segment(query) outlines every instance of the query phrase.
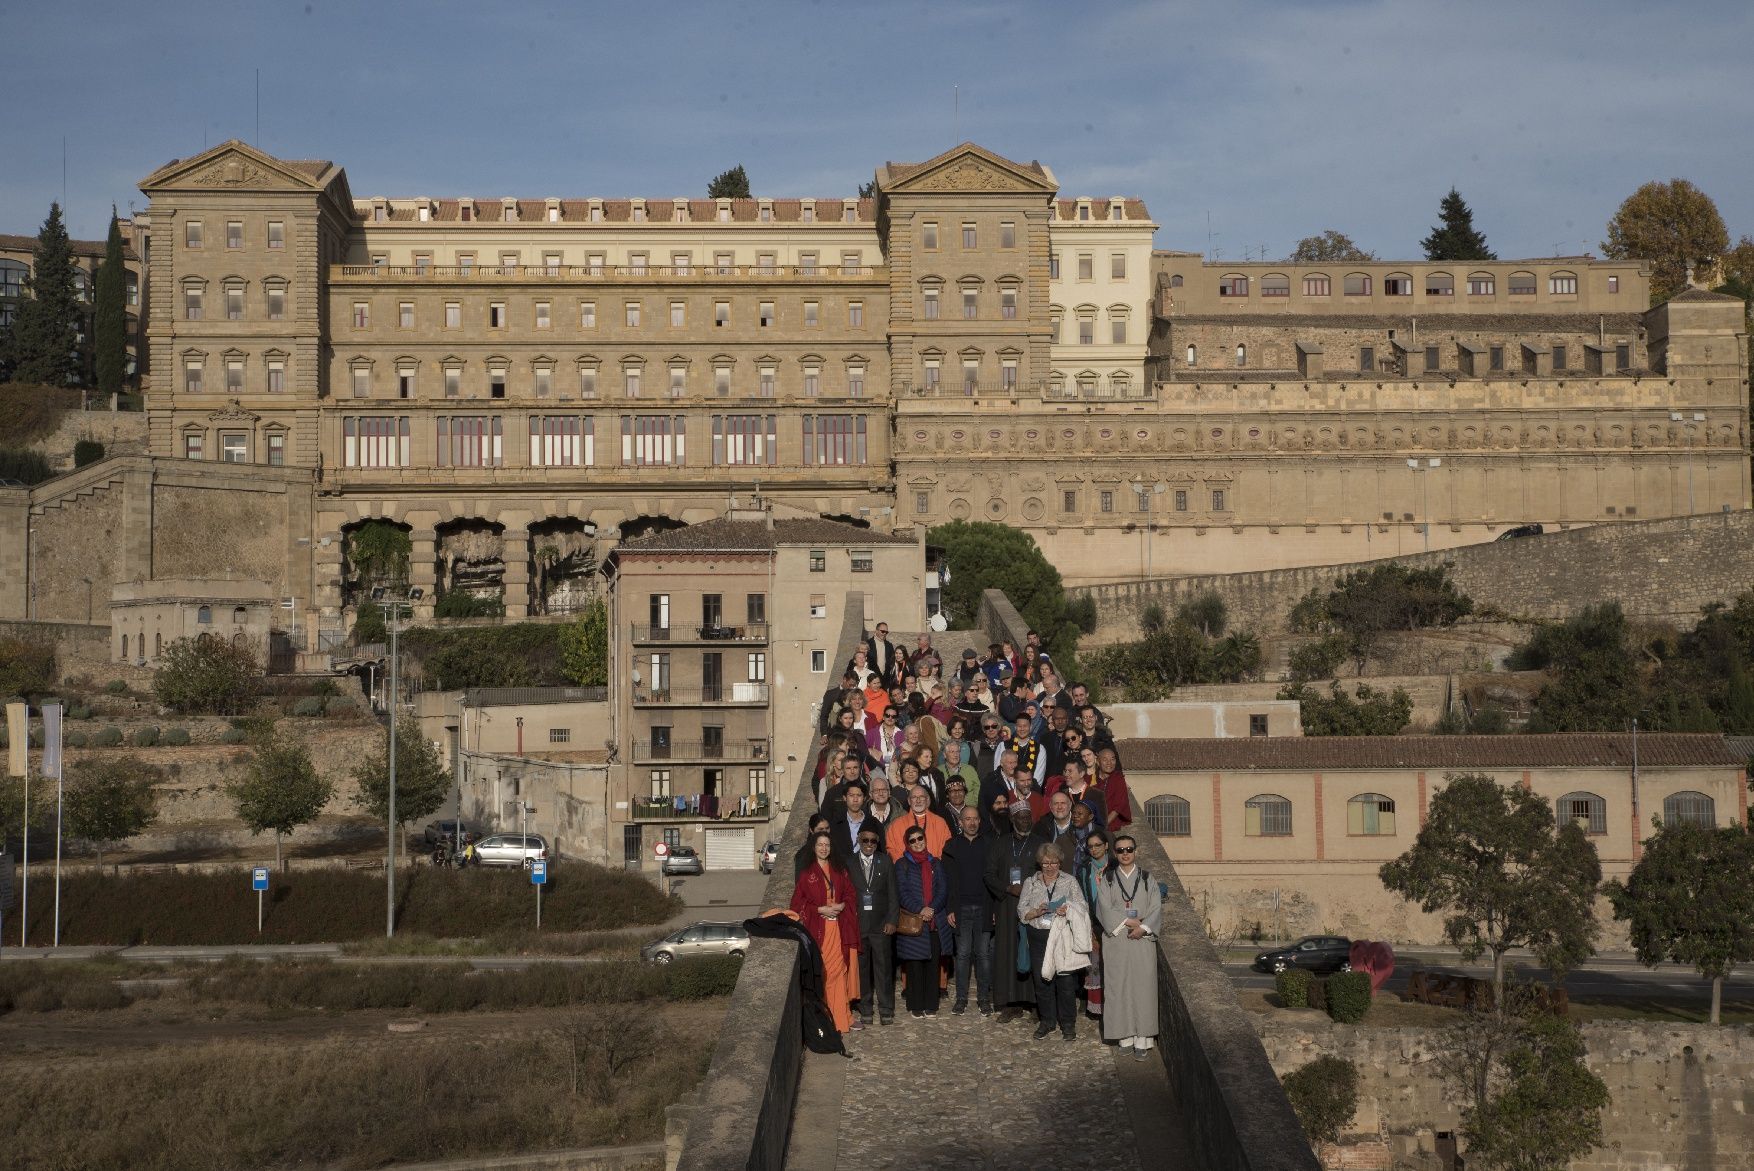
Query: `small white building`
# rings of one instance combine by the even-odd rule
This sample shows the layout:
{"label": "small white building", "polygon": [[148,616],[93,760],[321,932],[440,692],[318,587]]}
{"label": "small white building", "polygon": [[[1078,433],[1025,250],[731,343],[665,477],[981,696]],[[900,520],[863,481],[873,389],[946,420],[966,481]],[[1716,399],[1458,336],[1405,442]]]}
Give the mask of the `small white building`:
{"label": "small white building", "polygon": [[280,600],[272,584],[256,579],[176,578],[118,582],[111,590],[112,662],[155,667],[165,648],[178,639],[210,634],[249,649],[266,666],[274,635],[278,630]]}

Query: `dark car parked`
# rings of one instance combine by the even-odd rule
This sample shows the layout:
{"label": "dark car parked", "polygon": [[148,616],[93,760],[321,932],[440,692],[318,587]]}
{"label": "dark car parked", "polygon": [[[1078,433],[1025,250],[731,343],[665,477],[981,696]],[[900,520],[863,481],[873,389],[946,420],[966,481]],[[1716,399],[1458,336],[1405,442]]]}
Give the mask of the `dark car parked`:
{"label": "dark car parked", "polygon": [[1275,973],[1292,968],[1300,968],[1318,975],[1351,970],[1349,959],[1352,941],[1345,937],[1327,936],[1308,936],[1283,948],[1261,952],[1255,957],[1253,968],[1265,972]]}
{"label": "dark car parked", "polygon": [[1511,528],[1500,534],[1496,539],[1500,541],[1511,540],[1535,536],[1544,535],[1544,526],[1539,523],[1528,523]]}

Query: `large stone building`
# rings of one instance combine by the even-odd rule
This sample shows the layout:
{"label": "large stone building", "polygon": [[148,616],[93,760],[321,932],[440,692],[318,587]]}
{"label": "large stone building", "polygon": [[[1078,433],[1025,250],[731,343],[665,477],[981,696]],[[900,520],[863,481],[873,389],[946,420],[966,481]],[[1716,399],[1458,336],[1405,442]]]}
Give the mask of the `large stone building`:
{"label": "large stone building", "polygon": [[[271,157],[235,140],[160,168],[143,181],[151,456],[131,466],[1,493],[0,533],[0,593],[7,614],[74,618],[75,593],[33,559],[109,532],[93,582],[255,575],[295,602],[296,626],[316,646],[345,633],[355,596],[348,541],[360,522],[380,517],[408,529],[426,606],[450,591],[503,597],[508,617],[567,611],[589,592],[581,583],[623,537],[725,515],[734,493],[758,493],[782,513],[843,517],[889,532],[961,518],[1003,521],[1029,530],[1071,582],[1331,563],[1485,541],[1527,521],[1561,527],[1749,507],[1746,340],[1741,303],[1694,288],[1652,310],[1641,265],[1584,258],[1475,264],[1241,265],[1152,250],[1154,224],[1136,199],[1061,197],[1053,171],[964,144],[924,163],[878,167],[871,198],[355,198],[339,165]],[[159,552],[189,545],[170,517],[247,515],[250,524],[161,566]],[[122,514],[151,521],[152,536],[116,529]],[[212,507],[186,508],[205,482]],[[178,512],[157,507],[175,483]]]}
{"label": "large stone building", "polygon": [[[142,276],[145,233],[131,219],[118,221],[123,243],[125,312],[126,318],[126,379],[132,386],[145,371],[144,317],[142,311]],[[11,324],[19,304],[27,297],[35,262],[36,236],[0,233],[0,330]],[[75,290],[84,311],[82,326],[88,338],[95,306],[96,272],[106,253],[107,241],[69,240],[74,267]]]}

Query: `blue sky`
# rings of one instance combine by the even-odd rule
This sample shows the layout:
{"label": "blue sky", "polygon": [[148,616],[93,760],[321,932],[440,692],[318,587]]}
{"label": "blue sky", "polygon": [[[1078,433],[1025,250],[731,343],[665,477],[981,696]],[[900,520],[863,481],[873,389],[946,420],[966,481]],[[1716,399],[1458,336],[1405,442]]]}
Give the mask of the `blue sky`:
{"label": "blue sky", "polygon": [[[1285,256],[1298,238],[1333,226],[1384,256],[1415,256],[1445,190],[1457,184],[1501,257],[1595,250],[1616,204],[1645,180],[1687,176],[1715,198],[1733,236],[1754,232],[1754,152],[1747,148],[1746,112],[1754,108],[1754,5],[1744,0],[1627,3],[1620,0],[1323,0],[1211,3],[762,0],[654,4],[300,0],[105,4],[0,0],[9,103],[0,128],[0,231],[34,232],[62,187],[62,137],[67,140],[69,222],[75,236],[101,237],[110,204],[146,203],[134,184],[158,165],[235,135],[282,156],[331,158],[345,166],[355,195],[602,196],[702,194],[711,174],[741,162],[760,195],[848,194],[884,160],[923,160],[963,138],[1053,167],[1066,194],[1142,196],[1160,225],[1157,247]],[[261,69],[261,135],[255,135],[255,69]],[[960,86],[960,125],[953,119],[952,85]]]}

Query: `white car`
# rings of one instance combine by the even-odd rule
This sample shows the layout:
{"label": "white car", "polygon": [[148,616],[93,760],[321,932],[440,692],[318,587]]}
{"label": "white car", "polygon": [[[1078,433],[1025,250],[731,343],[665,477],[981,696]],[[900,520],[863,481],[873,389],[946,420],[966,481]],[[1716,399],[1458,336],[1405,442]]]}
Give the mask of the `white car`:
{"label": "white car", "polygon": [[547,858],[547,844],[541,836],[533,834],[502,833],[487,836],[474,842],[474,860],[478,865],[530,868],[532,861]]}

